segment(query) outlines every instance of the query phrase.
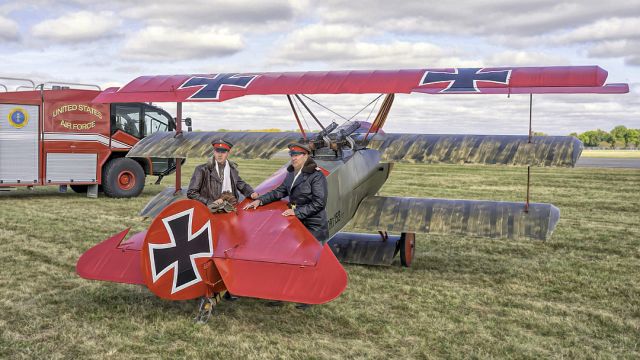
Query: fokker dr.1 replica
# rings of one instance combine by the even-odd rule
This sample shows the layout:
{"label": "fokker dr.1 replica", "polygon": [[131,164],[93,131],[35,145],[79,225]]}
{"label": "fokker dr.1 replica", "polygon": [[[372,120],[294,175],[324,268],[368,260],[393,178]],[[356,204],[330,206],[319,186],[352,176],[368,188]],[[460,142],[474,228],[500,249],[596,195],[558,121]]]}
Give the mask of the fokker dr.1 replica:
{"label": "fokker dr.1 replica", "polygon": [[[605,84],[607,72],[596,66],[561,67],[464,68],[404,70],[211,74],[205,75],[143,76],[119,89],[107,89],[93,101],[102,103],[151,102],[177,102],[177,131],[155,133],[136,144],[127,157],[179,158],[211,156],[211,139],[221,136],[234,144],[233,155],[245,158],[269,158],[292,141],[304,141],[312,150],[312,156],[325,175],[328,183],[327,210],[331,240],[326,244],[319,243],[295,216],[280,216],[288,204],[284,199],[253,210],[243,210],[244,200],[235,212],[212,214],[206,206],[194,200],[186,200],[180,185],[179,160],[175,187],[168,188],[153,199],[140,214],[154,218],[148,230],[125,239],[128,229],[87,250],[78,261],[77,271],[83,278],[145,285],[161,298],[176,300],[211,297],[227,290],[239,296],[315,304],[325,303],[337,297],[346,288],[347,276],[338,260],[366,264],[390,264],[396,254],[400,252],[402,265],[409,266],[412,260],[416,233],[457,234],[496,238],[548,239],[559,218],[559,210],[550,204],[521,202],[509,202],[389,197],[376,195],[389,176],[394,161],[439,163],[574,167],[583,145],[573,137],[546,136],[540,137],[521,136],[390,134],[382,130],[396,93],[467,94],[627,93],[628,84]],[[270,133],[250,132],[181,132],[182,102],[220,102],[247,95],[275,95],[286,95],[301,132]],[[366,93],[387,94],[373,122],[352,120],[323,126],[302,99],[311,94],[361,94]],[[261,194],[277,187],[286,175],[286,164],[254,189]],[[305,133],[299,118],[302,104],[322,129],[316,133]],[[348,222],[358,233],[340,233]]]}

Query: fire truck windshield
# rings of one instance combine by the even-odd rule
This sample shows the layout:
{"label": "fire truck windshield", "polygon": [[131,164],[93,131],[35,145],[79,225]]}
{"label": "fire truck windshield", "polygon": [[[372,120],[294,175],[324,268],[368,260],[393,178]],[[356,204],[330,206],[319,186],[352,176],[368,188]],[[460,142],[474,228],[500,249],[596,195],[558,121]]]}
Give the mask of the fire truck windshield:
{"label": "fire truck windshield", "polygon": [[150,105],[139,103],[128,103],[124,104],[112,104],[112,134],[119,130],[123,131],[138,138],[142,138],[158,131],[171,131],[175,129],[175,122],[167,112],[162,109]]}

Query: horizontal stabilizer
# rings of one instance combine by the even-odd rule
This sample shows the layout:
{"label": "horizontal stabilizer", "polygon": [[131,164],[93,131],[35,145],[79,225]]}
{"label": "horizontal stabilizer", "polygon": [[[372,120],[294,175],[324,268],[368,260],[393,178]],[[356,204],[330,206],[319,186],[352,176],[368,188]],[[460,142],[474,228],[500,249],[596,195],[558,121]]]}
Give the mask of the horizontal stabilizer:
{"label": "horizontal stabilizer", "polygon": [[576,137],[560,136],[534,136],[529,144],[529,136],[493,135],[443,135],[421,134],[398,134],[388,133],[383,135],[377,135],[369,142],[370,148],[379,149],[382,153],[382,160],[389,161],[403,161],[425,163],[474,164],[490,164],[524,166],[541,166],[574,167],[583,149],[582,143]]}
{"label": "horizontal stabilizer", "polygon": [[243,158],[260,158],[265,159],[269,158],[278,151],[286,148],[287,144],[301,139],[301,134],[296,132],[185,132],[175,137],[175,132],[157,132],[138,142],[128,153],[126,157],[147,157],[170,158],[205,157],[212,155],[213,149],[211,142],[217,138],[223,138],[233,144],[233,156]]}
{"label": "horizontal stabilizer", "polygon": [[135,234],[125,242],[122,241],[128,233],[129,228],[119,233],[96,245],[84,253],[79,259],[76,266],[76,272],[83,278],[93,280],[111,281],[113,282],[135,284],[144,284],[140,261],[140,252],[146,231]]}
{"label": "horizontal stabilizer", "polygon": [[353,228],[364,231],[379,231],[442,234],[455,234],[493,238],[526,239],[547,240],[551,235],[559,219],[560,213],[558,208],[550,204],[540,203],[530,203],[526,213],[524,203],[475,200],[461,200],[391,197],[372,196],[364,199],[358,209],[352,221]]}

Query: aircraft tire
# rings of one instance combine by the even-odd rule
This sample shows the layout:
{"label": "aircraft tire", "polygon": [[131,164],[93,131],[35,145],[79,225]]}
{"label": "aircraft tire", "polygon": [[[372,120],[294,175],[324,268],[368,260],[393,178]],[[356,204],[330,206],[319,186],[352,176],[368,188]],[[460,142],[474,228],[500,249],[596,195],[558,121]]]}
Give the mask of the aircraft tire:
{"label": "aircraft tire", "polygon": [[415,233],[402,233],[400,241],[400,255],[401,265],[404,267],[410,267],[414,256],[415,250]]}
{"label": "aircraft tire", "polygon": [[126,158],[117,158],[109,161],[105,166],[103,170],[103,178],[102,184],[105,194],[110,197],[119,198],[137,197],[142,191],[144,187],[145,175],[144,171],[141,165],[132,159]]}

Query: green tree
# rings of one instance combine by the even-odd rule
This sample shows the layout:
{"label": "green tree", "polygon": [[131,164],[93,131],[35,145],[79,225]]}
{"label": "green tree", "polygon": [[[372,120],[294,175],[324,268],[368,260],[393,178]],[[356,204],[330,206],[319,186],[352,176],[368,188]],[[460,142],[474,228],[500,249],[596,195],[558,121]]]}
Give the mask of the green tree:
{"label": "green tree", "polygon": [[613,144],[617,143],[616,142],[625,144],[625,147],[628,146],[629,136],[629,131],[625,126],[621,125],[619,125],[612,129],[610,133],[613,138],[614,142]]}
{"label": "green tree", "polygon": [[635,147],[640,147],[640,129],[628,129],[628,139],[629,143],[635,145]]}
{"label": "green tree", "polygon": [[599,146],[603,142],[611,143],[610,142],[612,138],[611,135],[607,132],[600,129],[594,130],[587,131],[579,135],[578,134],[578,139],[582,141],[586,147],[592,147]]}

